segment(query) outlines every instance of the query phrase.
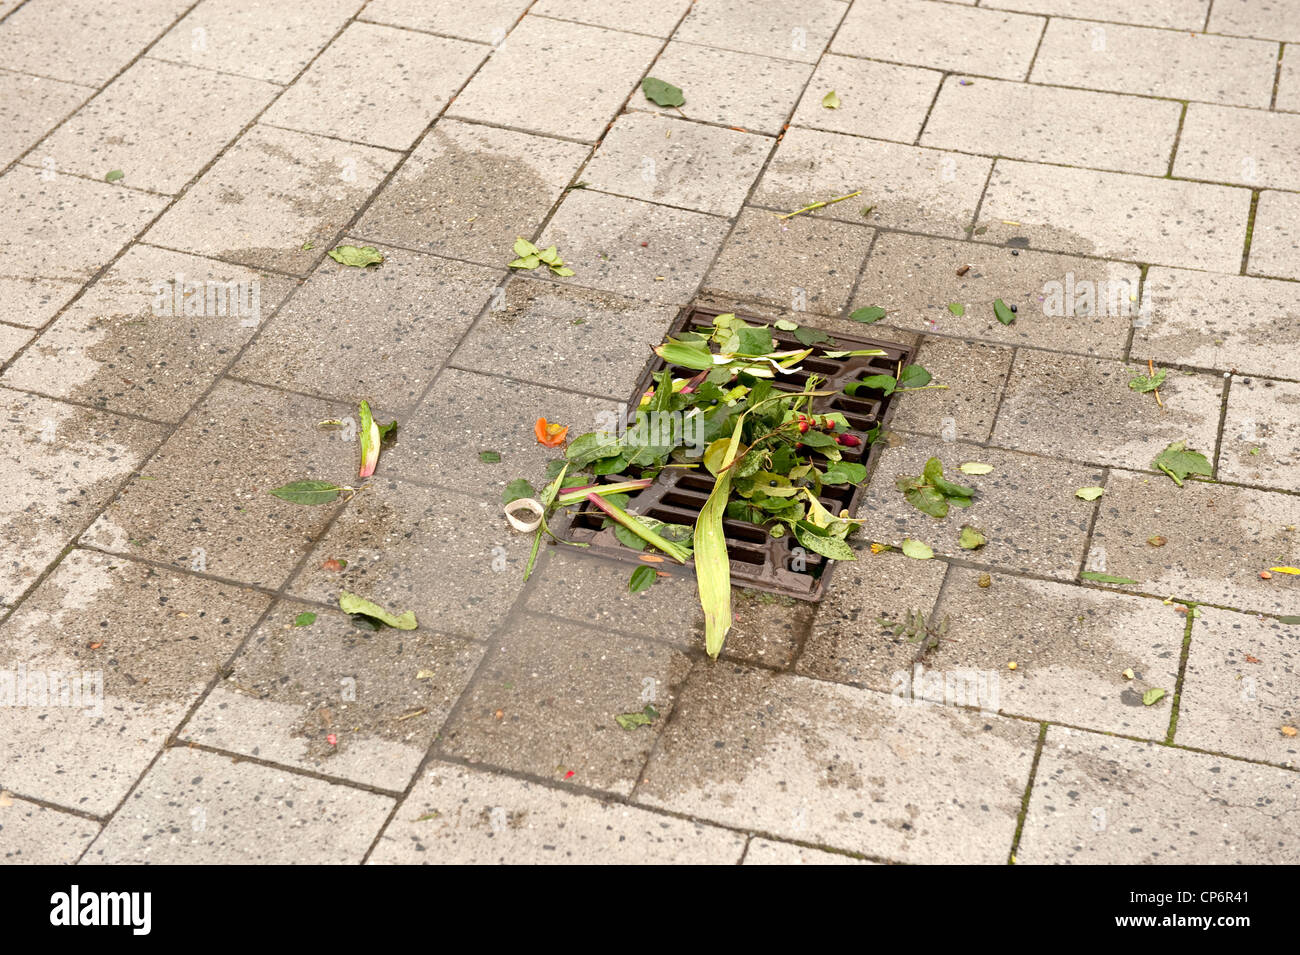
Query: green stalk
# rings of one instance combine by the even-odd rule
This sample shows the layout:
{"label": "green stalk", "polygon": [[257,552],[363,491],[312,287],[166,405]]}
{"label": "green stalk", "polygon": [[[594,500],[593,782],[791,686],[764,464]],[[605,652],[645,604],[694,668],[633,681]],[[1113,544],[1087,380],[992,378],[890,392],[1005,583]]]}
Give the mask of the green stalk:
{"label": "green stalk", "polygon": [[689,560],[690,554],[678,544],[667,540],[640,522],[621,508],[611,502],[604,500],[595,490],[587,493],[586,498],[608,516],[651,545],[671,557],[679,563],[684,564]]}
{"label": "green stalk", "polygon": [[556,505],[561,506],[572,505],[588,499],[588,495],[593,493],[601,496],[645,489],[654,482],[644,479],[625,482],[593,485],[564,489],[556,499]]}
{"label": "green stalk", "polygon": [[694,552],[698,594],[705,618],[706,651],[711,658],[716,659],[732,623],[729,557],[723,529],[723,519],[730,492],[732,471],[730,466],[735,459],[740,442],[745,415],[741,414],[737,422],[712,491],[697,519],[694,532]]}

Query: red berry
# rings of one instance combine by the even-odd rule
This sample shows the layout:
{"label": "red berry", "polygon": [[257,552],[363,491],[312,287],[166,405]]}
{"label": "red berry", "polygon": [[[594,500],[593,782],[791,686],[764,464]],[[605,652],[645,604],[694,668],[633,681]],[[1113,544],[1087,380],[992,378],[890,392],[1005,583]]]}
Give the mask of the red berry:
{"label": "red berry", "polygon": [[846,432],[837,436],[837,443],[846,447],[858,447],[861,443],[860,439],[855,435]]}
{"label": "red berry", "polygon": [[798,425],[799,433],[805,433],[809,430],[810,424],[808,420],[801,416]]}

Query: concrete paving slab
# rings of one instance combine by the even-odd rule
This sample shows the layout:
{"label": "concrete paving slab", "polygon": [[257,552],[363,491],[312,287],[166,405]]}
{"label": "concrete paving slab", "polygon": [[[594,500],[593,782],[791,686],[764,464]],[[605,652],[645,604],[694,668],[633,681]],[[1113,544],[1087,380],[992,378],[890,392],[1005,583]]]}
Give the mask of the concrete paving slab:
{"label": "concrete paving slab", "polygon": [[797,6],[758,5],[740,0],[697,0],[675,34],[676,39],[717,48],[812,63],[817,61],[844,15],[846,5],[835,0],[807,0]]}
{"label": "concrete paving slab", "polygon": [[73,865],[98,833],[101,825],[88,819],[16,798],[6,792],[0,795],[0,834],[5,848],[0,856],[7,865]]}
{"label": "concrete paving slab", "polygon": [[[822,59],[806,90],[793,119],[794,125],[911,144],[919,137],[943,75],[938,71],[900,66],[852,57],[827,54]],[[834,91],[840,104],[835,108],[825,107],[822,100]]]}
{"label": "concrete paving slab", "polygon": [[[7,165],[37,143],[52,129],[78,109],[96,91],[92,87],[4,70],[0,70],[0,164]],[[42,149],[29,157],[28,162],[43,168],[52,162],[57,170],[58,159]]]}
{"label": "concrete paving slab", "polygon": [[633,0],[541,0],[529,9],[532,14],[579,22],[612,29],[663,37],[668,37],[692,5],[690,0],[674,0],[659,4],[649,5]]}
{"label": "concrete paving slab", "polygon": [[1052,727],[1048,731],[1017,855],[1018,864],[1165,864],[1292,863],[1300,856],[1293,831],[1285,820],[1298,808],[1300,785],[1293,772],[1145,743]]}
{"label": "concrete paving slab", "polygon": [[1179,146],[1173,169],[1174,176],[1239,184],[1259,188],[1300,189],[1300,162],[1295,145],[1300,139],[1300,117],[1254,109],[1247,109],[1192,103],[1188,107],[1179,140]]}
{"label": "concrete paving slab", "polygon": [[360,19],[382,23],[490,44],[498,46],[530,5],[530,0],[480,0],[472,5],[455,0],[371,0],[360,14]]}
{"label": "concrete paving slab", "polygon": [[1300,280],[1300,228],[1295,224],[1300,216],[1300,195],[1269,190],[1265,190],[1260,195],[1251,242],[1247,270],[1249,274]]}
{"label": "concrete paving slab", "polygon": [[1300,462],[1300,384],[1236,377],[1229,390],[1219,462],[1219,475],[1224,480],[1300,492],[1300,475],[1297,466]]}
{"label": "concrete paving slab", "polygon": [[947,388],[903,393],[900,397],[889,427],[899,430],[935,436],[946,435],[968,441],[983,442],[989,439],[1012,365],[1014,350],[980,343],[928,336],[913,360],[933,376],[933,384]]}

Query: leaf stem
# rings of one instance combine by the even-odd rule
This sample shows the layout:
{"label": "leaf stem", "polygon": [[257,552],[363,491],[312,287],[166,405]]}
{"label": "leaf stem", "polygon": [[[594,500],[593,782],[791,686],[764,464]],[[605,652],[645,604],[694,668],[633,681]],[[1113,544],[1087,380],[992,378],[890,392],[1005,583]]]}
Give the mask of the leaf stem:
{"label": "leaf stem", "polygon": [[829,200],[816,202],[790,213],[779,216],[782,219],[787,219],[809,211],[824,207],[861,195],[862,190],[858,190],[852,193]]}

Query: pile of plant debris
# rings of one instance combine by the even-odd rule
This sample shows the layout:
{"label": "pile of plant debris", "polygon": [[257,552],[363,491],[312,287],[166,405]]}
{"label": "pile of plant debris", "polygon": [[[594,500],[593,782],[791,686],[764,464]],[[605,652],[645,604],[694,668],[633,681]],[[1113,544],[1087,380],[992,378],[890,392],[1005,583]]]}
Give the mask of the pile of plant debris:
{"label": "pile of plant debris", "polygon": [[[752,325],[730,313],[716,316],[712,325],[672,337],[654,350],[667,366],[653,380],[626,428],[582,434],[568,443],[564,459],[552,462],[540,494],[524,478],[512,481],[505,495],[507,517],[516,529],[536,534],[524,577],[531,573],[544,535],[566,544],[549,526],[559,509],[587,505],[598,509],[621,543],[639,551],[649,547],[681,565],[694,560],[699,596],[705,619],[706,651],[716,659],[731,624],[730,572],[723,518],[761,526],[771,537],[793,536],[801,546],[834,561],[856,559],[846,539],[861,524],[846,512],[831,513],[820,500],[824,486],[860,485],[868,476],[865,465],[845,459],[845,452],[863,450],[879,437],[879,425],[864,433],[854,432],[842,413],[814,413],[813,400],[837,394],[835,390],[819,390],[825,379],[810,375],[798,389],[786,377],[801,372],[800,363],[814,353],[829,358],[885,355],[878,350],[833,351],[820,346],[778,350],[769,325]],[[693,527],[667,524],[628,512],[632,494],[648,487],[665,468],[702,468],[714,476],[713,488]],[[852,382],[843,391],[850,396],[873,390],[883,394],[926,386],[930,376],[917,366],[909,366],[907,380]],[[653,573],[639,567],[631,583],[636,590],[653,582]]]}

